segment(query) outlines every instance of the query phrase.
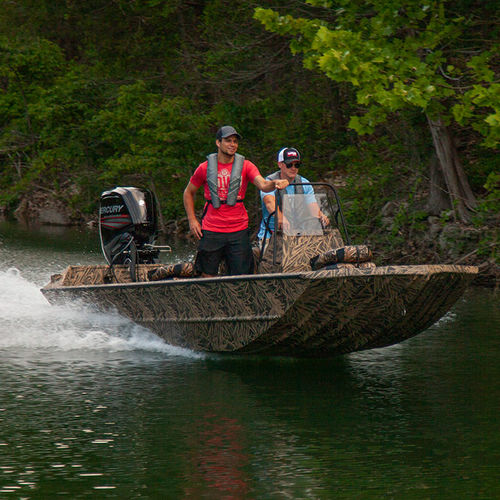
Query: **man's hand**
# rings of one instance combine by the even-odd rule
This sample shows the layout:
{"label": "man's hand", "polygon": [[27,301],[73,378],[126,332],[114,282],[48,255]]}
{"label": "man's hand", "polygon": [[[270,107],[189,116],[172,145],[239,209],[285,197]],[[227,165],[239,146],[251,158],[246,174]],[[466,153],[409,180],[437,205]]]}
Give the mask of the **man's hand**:
{"label": "man's hand", "polygon": [[284,179],[277,179],[273,181],[275,189],[285,189],[289,184],[288,180]]}
{"label": "man's hand", "polygon": [[189,224],[190,230],[196,239],[201,239],[203,235],[200,224],[195,214],[195,194],[198,189],[199,188],[190,182],[189,182],[184,191],[183,196],[183,200]]}
{"label": "man's hand", "polygon": [[329,218],[324,214],[321,211],[320,214],[319,218],[323,228],[329,226],[330,222]]}
{"label": "man's hand", "polygon": [[258,189],[264,192],[269,193],[277,189],[283,189],[287,187],[290,183],[285,179],[281,179],[273,180],[265,179],[259,175],[254,179],[253,183]]}
{"label": "man's hand", "polygon": [[199,222],[196,218],[189,220],[189,225],[191,233],[192,233],[197,240],[201,239],[203,234],[202,233],[201,226]]}

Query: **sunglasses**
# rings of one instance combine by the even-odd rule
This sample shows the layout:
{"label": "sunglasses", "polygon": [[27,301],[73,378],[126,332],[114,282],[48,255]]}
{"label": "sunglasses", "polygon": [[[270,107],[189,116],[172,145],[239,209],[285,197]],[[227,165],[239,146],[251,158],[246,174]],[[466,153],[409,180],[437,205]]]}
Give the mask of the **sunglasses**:
{"label": "sunglasses", "polygon": [[289,164],[285,163],[287,169],[293,168],[294,167],[298,169],[299,167],[300,169],[301,163],[299,162],[293,162]]}

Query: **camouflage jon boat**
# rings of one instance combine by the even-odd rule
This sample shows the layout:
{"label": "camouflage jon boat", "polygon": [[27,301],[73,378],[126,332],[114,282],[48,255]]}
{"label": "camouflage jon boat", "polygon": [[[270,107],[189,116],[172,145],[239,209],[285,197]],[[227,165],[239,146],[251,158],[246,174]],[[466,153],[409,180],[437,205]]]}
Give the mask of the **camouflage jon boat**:
{"label": "camouflage jon boat", "polygon": [[[301,194],[282,196],[283,228],[255,249],[256,274],[241,276],[196,277],[191,262],[167,266],[154,263],[154,245],[132,233],[137,248],[132,253],[129,239],[121,237],[110,246],[116,235],[107,235],[102,228],[101,239],[108,266],[69,266],[62,275],[55,275],[41,291],[50,302],[59,302],[78,298],[92,303],[102,310],[113,309],[151,330],[170,344],[195,350],[221,353],[321,357],[392,345],[411,337],[426,329],[444,315],[458,299],[477,272],[476,267],[449,265],[412,265],[376,267],[371,261],[371,253],[366,247],[350,245],[339,202],[326,193],[334,188],[313,184],[318,208],[330,218],[331,223],[324,228],[317,217],[311,214],[310,200]],[[104,209],[101,200],[101,225],[117,220],[123,222],[127,217],[117,217],[118,209]],[[139,224],[131,218],[127,226]],[[105,219],[110,213],[115,218]]]}

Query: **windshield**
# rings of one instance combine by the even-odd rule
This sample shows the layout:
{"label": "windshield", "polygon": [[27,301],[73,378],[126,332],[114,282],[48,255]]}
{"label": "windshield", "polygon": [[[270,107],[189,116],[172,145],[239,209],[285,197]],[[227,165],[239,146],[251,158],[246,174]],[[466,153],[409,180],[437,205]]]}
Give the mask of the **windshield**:
{"label": "windshield", "polygon": [[332,226],[333,216],[331,212],[330,204],[326,193],[314,192],[310,186],[308,186],[311,192],[302,194],[284,194],[282,199],[283,221],[282,228],[285,235],[295,236],[300,235],[323,235],[325,230]]}

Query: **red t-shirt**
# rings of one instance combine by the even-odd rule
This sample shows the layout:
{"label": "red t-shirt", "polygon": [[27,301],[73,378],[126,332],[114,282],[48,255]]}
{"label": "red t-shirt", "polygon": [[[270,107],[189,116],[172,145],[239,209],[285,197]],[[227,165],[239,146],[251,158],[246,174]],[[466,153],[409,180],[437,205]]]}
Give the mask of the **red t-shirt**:
{"label": "red t-shirt", "polygon": [[[210,202],[202,223],[202,229],[217,232],[221,232],[226,233],[238,231],[248,228],[248,215],[243,203],[238,202],[233,206],[223,204],[216,210]],[[244,160],[242,172],[241,176],[240,189],[238,193],[238,199],[244,199],[248,183],[253,181],[260,174],[258,169],[253,163],[248,160]],[[218,195],[221,200],[226,200],[227,196],[232,168],[232,163],[224,164],[218,162]],[[207,160],[198,166],[191,178],[190,182],[198,188],[204,185],[204,195],[207,200],[211,199],[210,193],[207,182]]]}

